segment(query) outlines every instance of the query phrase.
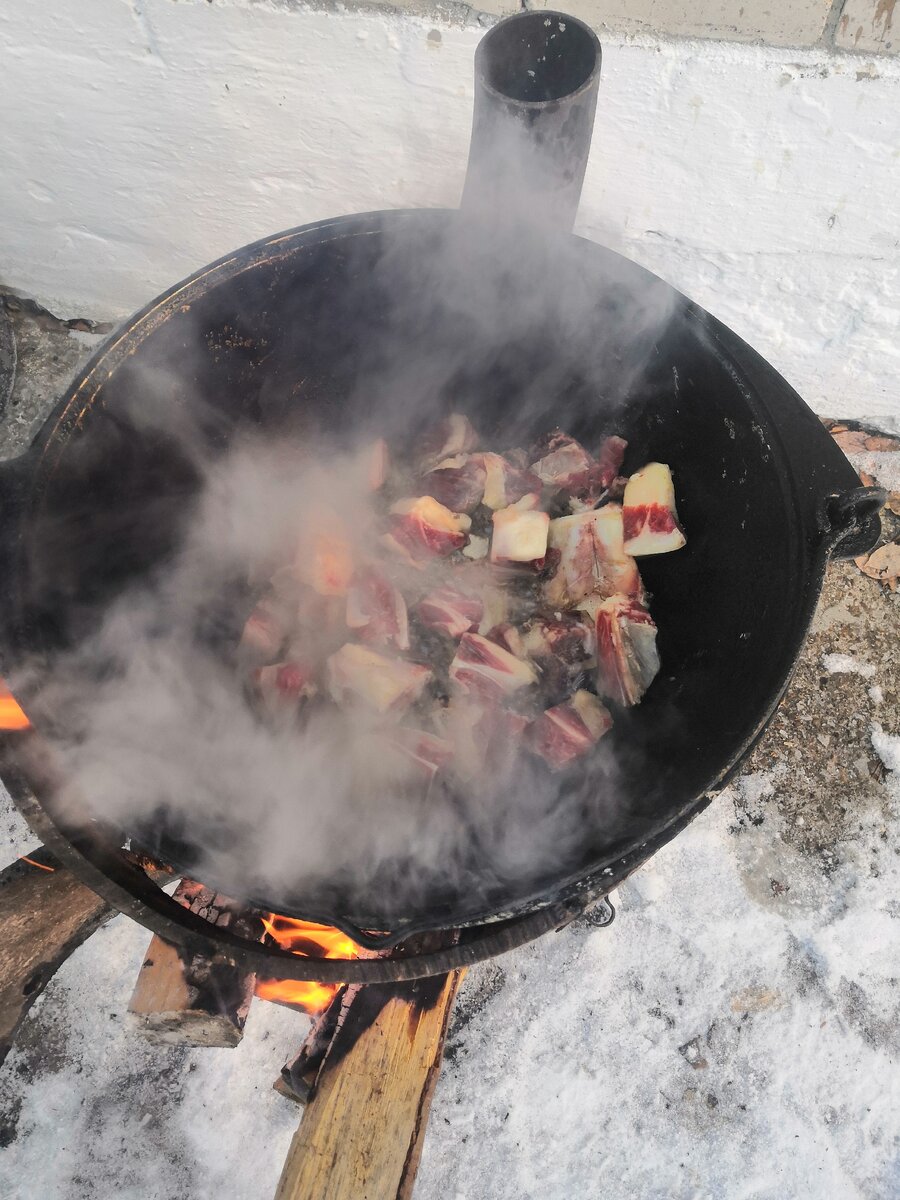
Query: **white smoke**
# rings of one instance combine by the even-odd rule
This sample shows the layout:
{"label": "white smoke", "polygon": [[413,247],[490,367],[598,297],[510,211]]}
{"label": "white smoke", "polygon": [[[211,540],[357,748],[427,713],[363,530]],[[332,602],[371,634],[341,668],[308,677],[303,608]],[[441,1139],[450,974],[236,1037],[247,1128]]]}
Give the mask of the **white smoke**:
{"label": "white smoke", "polygon": [[323,706],[302,730],[263,723],[251,702],[232,652],[259,584],[292,555],[301,532],[325,502],[339,512],[361,553],[372,549],[379,519],[353,456],[365,439],[384,435],[403,456],[426,424],[451,410],[469,411],[487,449],[524,444],[557,425],[595,450],[625,404],[640,396],[646,368],[673,312],[672,291],[609,258],[602,289],[579,241],[533,225],[524,188],[521,211],[388,224],[373,258],[370,238],[358,251],[349,240],[341,283],[319,279],[318,311],[327,314],[346,361],[307,398],[307,362],[290,360],[291,330],[278,312],[270,317],[271,357],[248,386],[259,427],[235,433],[215,398],[190,383],[208,369],[208,357],[199,329],[191,353],[179,349],[167,367],[134,372],[132,393],[119,415],[136,436],[174,435],[202,481],[200,495],[175,553],[119,594],[93,634],[56,661],[40,705],[56,716],[51,741],[67,784],[62,800],[144,841],[162,826],[197,852],[193,874],[244,896],[290,901],[332,892],[348,895],[351,910],[392,912],[444,894],[475,898],[571,867],[600,828],[613,836],[620,811],[616,762],[606,742],[593,758],[591,784],[557,786],[524,757],[504,788],[483,794],[436,786],[424,799],[381,753],[371,725]]}

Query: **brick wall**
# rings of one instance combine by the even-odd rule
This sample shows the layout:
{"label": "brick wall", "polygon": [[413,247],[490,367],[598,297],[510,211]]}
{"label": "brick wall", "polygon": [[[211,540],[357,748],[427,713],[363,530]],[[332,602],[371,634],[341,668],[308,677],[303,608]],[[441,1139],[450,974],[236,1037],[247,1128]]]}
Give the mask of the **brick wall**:
{"label": "brick wall", "polygon": [[[703,38],[771,45],[781,47],[817,47],[869,54],[900,54],[900,7],[894,12],[899,0],[567,0],[474,0],[473,11],[495,16],[507,15],[520,9],[561,8],[596,28],[600,33],[649,35],[676,38]],[[466,8],[461,4],[424,0],[385,0],[384,6],[453,17]]]}

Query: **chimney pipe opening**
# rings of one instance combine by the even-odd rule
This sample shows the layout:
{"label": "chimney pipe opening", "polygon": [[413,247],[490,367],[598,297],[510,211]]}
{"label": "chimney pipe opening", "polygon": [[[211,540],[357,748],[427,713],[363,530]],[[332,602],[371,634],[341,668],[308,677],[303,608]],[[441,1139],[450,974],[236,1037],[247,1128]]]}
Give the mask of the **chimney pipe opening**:
{"label": "chimney pipe opening", "polygon": [[488,88],[517,103],[532,104],[552,103],[574,94],[591,80],[599,59],[599,43],[594,32],[581,22],[567,15],[554,12],[540,11],[522,13],[500,23],[484,36],[476,53],[476,73]]}

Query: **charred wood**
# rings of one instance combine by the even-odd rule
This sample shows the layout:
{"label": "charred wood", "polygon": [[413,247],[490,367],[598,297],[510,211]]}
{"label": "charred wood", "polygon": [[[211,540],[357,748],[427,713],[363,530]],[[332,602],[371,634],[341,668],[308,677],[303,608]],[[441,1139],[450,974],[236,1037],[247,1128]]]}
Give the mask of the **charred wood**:
{"label": "charred wood", "polygon": [[61,964],[80,944],[114,914],[111,907],[58,863],[42,846],[0,873],[0,1059],[2,1063],[27,1012]]}
{"label": "charred wood", "polygon": [[[239,967],[225,954],[209,956],[178,948],[154,934],[147,952],[128,1009],[147,1038],[154,1043],[209,1047],[234,1047],[240,1042],[254,990],[255,975]],[[173,897],[213,925],[245,934],[260,934],[258,919],[243,914],[232,901],[190,880],[182,880]]]}

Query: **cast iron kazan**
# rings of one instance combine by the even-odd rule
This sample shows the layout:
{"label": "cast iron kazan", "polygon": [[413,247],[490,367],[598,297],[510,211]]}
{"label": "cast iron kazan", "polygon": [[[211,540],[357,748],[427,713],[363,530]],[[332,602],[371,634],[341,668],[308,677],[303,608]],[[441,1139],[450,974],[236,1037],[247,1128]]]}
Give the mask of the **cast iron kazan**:
{"label": "cast iron kazan", "polygon": [[[255,242],[195,274],[141,311],[93,357],[21,459],[0,465],[0,579],[2,583],[2,670],[9,677],[36,655],[51,672],[55,655],[88,632],[120,590],[160,566],[175,548],[198,491],[198,475],[187,442],[218,454],[248,425],[340,440],[360,431],[382,432],[399,393],[408,397],[413,428],[451,407],[467,411],[490,445],[497,436],[524,442],[566,418],[568,431],[591,446],[608,430],[628,437],[627,471],[655,458],[673,464],[688,547],[641,563],[658,627],[663,670],[639,708],[615,726],[622,754],[621,811],[599,824],[585,817],[584,834],[551,873],[477,877],[477,855],[468,881],[418,892],[414,908],[398,887],[337,881],[330,889],[251,897],[260,907],[341,927],[365,945],[391,946],[415,931],[462,928],[459,944],[439,952],[345,963],[304,959],[215,930],[166,897],[121,849],[127,837],[188,874],[198,854],[162,812],[155,828],[112,830],[58,809],[52,759],[38,729],[7,737],[4,776],[40,837],[83,880],[116,906],[171,940],[233,955],[265,975],[370,982],[427,975],[500,952],[568,921],[679,832],[739,766],[771,719],[802,647],[829,558],[856,556],[874,544],[883,492],[864,487],[815,416],[777,371],[720,322],[640,267],[567,231],[570,213],[516,256],[504,221],[482,237],[484,212],[386,211],[321,222]],[[539,99],[507,101],[532,124],[595,87],[598,60]],[[609,338],[611,328],[622,333],[636,295],[669,301],[672,313],[636,347]],[[590,762],[570,783],[588,811],[597,782]],[[527,45],[545,34],[544,14],[524,14],[542,23],[517,27]],[[573,35],[597,42],[578,22],[552,14]],[[227,893],[235,879],[204,880]]]}

